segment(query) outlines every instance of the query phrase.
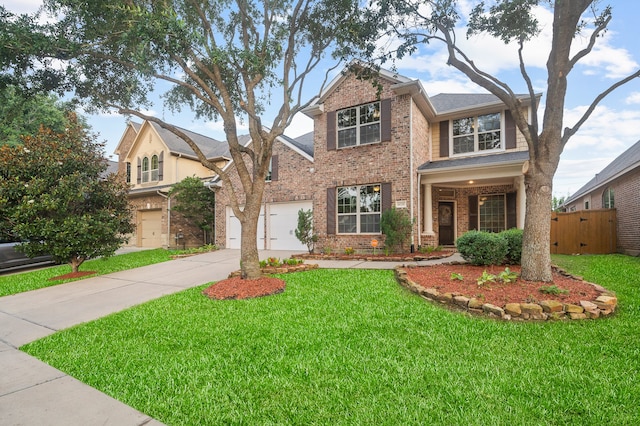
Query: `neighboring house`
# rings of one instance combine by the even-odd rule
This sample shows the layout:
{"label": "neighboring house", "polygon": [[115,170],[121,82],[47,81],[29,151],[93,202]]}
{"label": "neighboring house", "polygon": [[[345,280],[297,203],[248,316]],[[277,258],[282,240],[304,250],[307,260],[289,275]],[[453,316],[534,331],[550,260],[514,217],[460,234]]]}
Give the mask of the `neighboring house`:
{"label": "neighboring house", "polygon": [[[510,113],[499,99],[489,94],[443,94],[428,98],[420,82],[382,70],[378,87],[344,72],[331,82],[328,87],[304,112],[314,120],[314,225],[319,238],[316,248],[341,252],[346,247],[370,249],[372,239],[383,239],[380,230],[381,212],[390,208],[405,209],[414,222],[411,244],[413,249],[422,246],[453,245],[457,237],[471,229],[498,231],[524,225],[525,195],[522,167],[528,158],[526,141],[516,128]],[[528,95],[520,97],[526,105]]]}
{"label": "neighboring house", "polygon": [[[115,151],[119,158],[119,169],[130,185],[129,200],[133,210],[136,229],[128,244],[146,248],[169,247],[186,247],[201,246],[206,242],[204,232],[188,224],[180,214],[171,211],[171,200],[166,196],[172,185],[188,177],[195,176],[207,181],[215,177],[214,173],[202,165],[186,142],[154,123],[146,121],[142,123],[129,123]],[[182,129],[186,133],[195,141],[209,160],[216,162],[220,168],[229,163],[230,157],[227,143],[210,138]]]}
{"label": "neighboring house", "polygon": [[617,251],[635,256],[640,255],[640,141],[638,141],[608,165],[586,184],[567,199],[562,207],[566,212],[593,209],[615,208],[617,219]]}
{"label": "neighboring house", "polygon": [[[269,175],[267,176],[257,231],[257,249],[288,250],[297,250],[304,251],[308,250],[295,236],[299,209],[312,210],[314,193],[314,148],[313,133],[309,133],[294,139],[284,136],[279,137],[274,141]],[[224,184],[216,195],[216,224],[225,224],[216,228],[217,245],[239,250],[241,244],[240,237],[241,233],[240,222],[233,213]],[[233,168],[235,163],[230,162],[226,170],[230,175],[236,192],[243,198],[239,177]]]}
{"label": "neighboring house", "polygon": [[[379,227],[382,212],[392,207],[405,210],[414,222],[410,246],[452,246],[460,235],[471,229],[498,231],[524,225],[525,195],[522,169],[529,156],[526,141],[517,129],[510,113],[498,98],[489,94],[445,94],[429,97],[419,82],[382,69],[377,87],[345,71],[337,76],[303,112],[314,120],[314,132],[296,138],[280,137],[274,142],[270,176],[267,180],[257,234],[258,249],[307,250],[296,238],[297,216],[300,209],[313,210],[314,225],[318,238],[315,251],[341,251],[348,246],[360,250],[370,249],[372,239],[385,243]],[[155,238],[154,245],[173,245],[174,225],[167,224],[164,191],[185,176],[212,177],[211,188],[216,190],[216,219],[215,242],[219,247],[240,248],[240,225],[230,206],[228,192],[217,177],[198,163],[185,142],[149,123],[129,126],[118,148],[122,170],[129,170],[132,186],[131,199],[136,208],[138,229],[134,244],[149,245],[149,238]],[[229,157],[227,144],[199,136],[203,145],[216,150],[204,152],[218,160],[231,174],[232,185],[242,198],[241,186]],[[150,222],[159,236],[149,234]],[[521,95],[522,103],[527,104],[529,95]]]}

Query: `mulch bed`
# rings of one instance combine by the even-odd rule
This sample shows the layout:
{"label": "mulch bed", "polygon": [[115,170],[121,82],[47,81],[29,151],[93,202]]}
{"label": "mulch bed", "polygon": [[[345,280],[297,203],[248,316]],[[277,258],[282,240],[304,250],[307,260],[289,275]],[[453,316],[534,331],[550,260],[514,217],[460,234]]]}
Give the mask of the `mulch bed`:
{"label": "mulch bed", "polygon": [[258,279],[249,280],[238,277],[227,278],[212,285],[204,290],[202,293],[210,298],[218,300],[243,299],[254,298],[276,294],[284,292],[286,284],[284,280],[265,276]]}
{"label": "mulch bed", "polygon": [[49,277],[49,281],[53,281],[69,279],[81,278],[96,274],[98,272],[94,271],[80,271],[76,272],[73,272],[66,274],[50,278]]}
{"label": "mulch bed", "polygon": [[[490,303],[501,307],[509,303],[529,303],[544,300],[555,300],[565,303],[577,304],[583,300],[595,300],[601,293],[592,285],[576,278],[565,275],[554,269],[552,283],[528,281],[519,278],[515,283],[506,284],[499,282],[485,284],[479,287],[477,280],[485,270],[489,273],[496,275],[505,270],[505,266],[477,266],[461,264],[445,264],[407,268],[407,275],[414,282],[426,288],[435,288],[441,293],[457,293],[470,297],[481,298],[484,303]],[[561,289],[568,290],[569,294],[549,294],[541,292],[539,288],[554,285]],[[456,272],[462,275],[464,280],[451,279],[451,273]],[[513,272],[520,273],[520,266],[514,265],[508,267]]]}

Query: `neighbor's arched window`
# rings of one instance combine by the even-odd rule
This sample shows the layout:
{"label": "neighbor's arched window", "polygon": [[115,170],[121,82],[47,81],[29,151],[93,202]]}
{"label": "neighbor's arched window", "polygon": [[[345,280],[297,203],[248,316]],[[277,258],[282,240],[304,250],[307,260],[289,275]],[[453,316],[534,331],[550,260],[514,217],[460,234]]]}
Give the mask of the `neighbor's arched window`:
{"label": "neighbor's arched window", "polygon": [[149,182],[149,158],[145,156],[142,160],[142,182],[144,183]]}
{"label": "neighbor's arched window", "polygon": [[614,208],[615,203],[614,202],[614,189],[610,187],[605,190],[603,194],[603,200],[602,202],[603,208]]}
{"label": "neighbor's arched window", "polygon": [[159,167],[158,156],[154,154],[151,158],[151,181],[158,181],[159,179]]}

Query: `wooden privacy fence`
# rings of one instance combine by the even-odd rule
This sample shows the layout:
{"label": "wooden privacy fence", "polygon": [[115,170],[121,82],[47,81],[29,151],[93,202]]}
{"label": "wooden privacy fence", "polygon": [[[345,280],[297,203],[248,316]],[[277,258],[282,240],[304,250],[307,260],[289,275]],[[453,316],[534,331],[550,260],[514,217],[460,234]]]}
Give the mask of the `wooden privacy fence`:
{"label": "wooden privacy fence", "polygon": [[551,227],[551,254],[607,254],[616,252],[616,209],[603,209],[601,210],[585,210],[561,213],[552,212]]}

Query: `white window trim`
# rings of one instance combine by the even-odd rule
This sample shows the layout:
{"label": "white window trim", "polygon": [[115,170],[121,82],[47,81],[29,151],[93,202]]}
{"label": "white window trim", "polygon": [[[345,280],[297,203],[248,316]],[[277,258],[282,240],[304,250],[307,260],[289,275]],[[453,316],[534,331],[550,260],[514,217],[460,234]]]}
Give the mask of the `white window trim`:
{"label": "white window trim", "polygon": [[[157,154],[153,154],[150,158],[149,166],[150,176],[150,182],[158,182],[159,180],[159,157]],[[156,159],[157,166],[154,170],[153,165],[153,160],[154,156]]]}
{"label": "white window trim", "polygon": [[[449,149],[450,157],[460,157],[471,156],[488,153],[502,152],[506,151],[505,132],[505,110],[498,111],[476,114],[472,116],[474,120],[474,150],[470,152],[460,153],[454,153],[454,137],[453,135],[454,121],[465,118],[470,118],[467,116],[463,116],[449,120]],[[501,147],[489,150],[479,150],[479,141],[477,129],[478,127],[477,123],[479,115],[480,116],[486,115],[498,113],[500,114],[500,146]]]}
{"label": "white window trim", "polygon": [[[362,187],[375,186],[379,187],[380,197],[380,211],[378,213],[381,219],[383,202],[382,197],[382,184],[378,183],[372,183],[374,184],[352,185],[341,186],[336,188],[336,235],[381,235],[381,230],[377,232],[360,232],[361,224],[361,215],[373,215],[376,213],[366,213],[360,212],[360,190]],[[339,192],[340,188],[349,188],[353,187],[357,188],[356,213],[339,213],[339,209],[338,205],[339,199]],[[341,216],[351,216],[356,215],[356,228],[357,232],[353,233],[349,232],[340,232],[339,228],[340,228],[339,220]]]}
{"label": "white window trim", "polygon": [[[335,118],[336,122],[335,129],[336,127],[335,144],[337,149],[347,149],[362,146],[366,146],[378,144],[382,142],[382,105],[380,101],[375,101],[344,108],[336,111]],[[376,123],[379,125],[379,140],[376,142],[362,144],[361,141],[360,132],[362,127]],[[371,104],[378,104],[379,111],[380,115],[377,121],[369,123],[360,123],[360,108]],[[338,119],[340,112],[354,108],[356,109],[356,125],[348,127],[340,128]],[[341,130],[353,129],[351,128],[356,128],[356,145],[340,146],[340,140],[339,135]]]}
{"label": "white window trim", "polygon": [[481,197],[498,196],[502,196],[503,200],[503,231],[507,229],[508,212],[507,211],[507,198],[506,193],[494,193],[490,194],[478,194],[478,203],[477,230],[481,230],[481,201]]}
{"label": "white window trim", "polygon": [[[146,183],[150,182],[150,165],[151,161],[149,157],[145,155],[142,159],[141,166],[141,183]],[[146,164],[147,170],[145,170],[145,162],[146,160]]]}

